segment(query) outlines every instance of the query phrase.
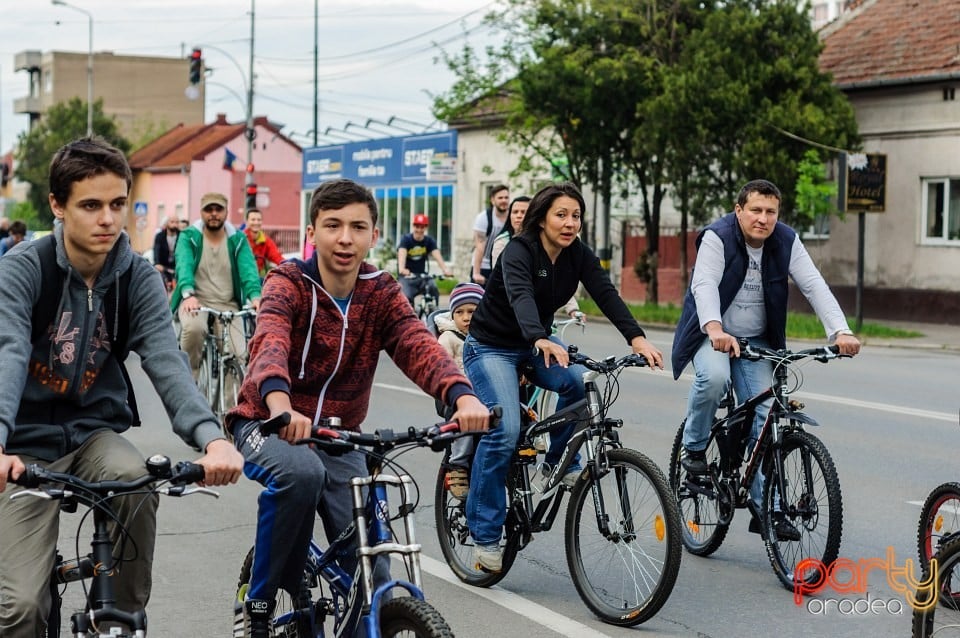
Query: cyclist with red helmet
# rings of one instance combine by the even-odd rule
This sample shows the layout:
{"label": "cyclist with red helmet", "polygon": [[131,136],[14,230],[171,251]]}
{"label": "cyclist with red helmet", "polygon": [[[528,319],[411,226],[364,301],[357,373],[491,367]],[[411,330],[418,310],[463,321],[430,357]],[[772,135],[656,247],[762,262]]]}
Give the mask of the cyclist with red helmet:
{"label": "cyclist with red helmet", "polygon": [[398,247],[397,267],[403,292],[413,306],[415,296],[429,292],[436,298],[440,296],[433,279],[420,276],[428,273],[428,256],[433,258],[445,276],[452,276],[451,272],[444,261],[435,241],[431,236],[427,235],[427,229],[429,225],[429,217],[423,213],[414,215],[412,225],[413,231],[403,236],[400,240]]}

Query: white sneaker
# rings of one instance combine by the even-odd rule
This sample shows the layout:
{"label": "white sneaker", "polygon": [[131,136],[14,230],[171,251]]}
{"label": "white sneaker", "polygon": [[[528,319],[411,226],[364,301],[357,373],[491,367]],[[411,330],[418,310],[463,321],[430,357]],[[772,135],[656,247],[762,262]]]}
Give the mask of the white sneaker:
{"label": "white sneaker", "polygon": [[473,553],[476,568],[484,571],[497,573],[502,571],[502,563],[503,551],[499,544],[487,545],[476,544]]}

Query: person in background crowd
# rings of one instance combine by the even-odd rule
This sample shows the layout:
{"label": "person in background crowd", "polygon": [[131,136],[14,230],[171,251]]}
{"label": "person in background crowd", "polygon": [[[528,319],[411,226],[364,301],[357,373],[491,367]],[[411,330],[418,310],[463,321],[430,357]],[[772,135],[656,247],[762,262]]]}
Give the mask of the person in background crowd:
{"label": "person in background crowd", "polygon": [[153,250],[154,267],[161,273],[168,291],[172,290],[175,273],[175,251],[180,232],[180,224],[176,215],[170,215],[166,218],[164,228],[157,232],[155,236]]}
{"label": "person in background crowd", "polygon": [[246,225],[244,231],[256,261],[259,275],[261,279],[273,268],[281,263],[284,259],[274,241],[262,231],[263,217],[261,211],[252,207],[245,214]]}

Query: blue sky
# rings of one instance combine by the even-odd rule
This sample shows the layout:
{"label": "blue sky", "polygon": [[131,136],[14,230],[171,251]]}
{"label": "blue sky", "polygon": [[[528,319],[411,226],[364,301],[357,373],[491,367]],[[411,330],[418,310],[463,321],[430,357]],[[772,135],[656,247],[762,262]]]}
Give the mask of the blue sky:
{"label": "blue sky", "polygon": [[[319,0],[319,129],[341,129],[350,121],[364,126],[369,118],[384,121],[395,115],[397,126],[410,127],[403,120],[425,124],[432,123],[429,93],[441,92],[453,81],[443,62],[436,62],[440,44],[446,51],[459,51],[465,42],[482,49],[491,35],[481,23],[483,15],[497,6],[489,0]],[[249,64],[250,0],[69,0],[94,16],[93,50],[132,55],[186,56],[194,46],[204,46],[205,63],[215,71],[208,78],[206,112],[209,122],[221,111],[232,121],[245,120],[244,83]],[[314,4],[311,0],[258,0],[255,5],[255,115],[265,115],[285,125],[284,132],[306,147],[312,144],[313,106]],[[13,114],[13,101],[28,94],[27,73],[14,72],[14,54],[24,50],[88,51],[88,19],[83,13],[42,0],[22,0],[6,4],[0,27],[0,152],[8,152],[28,125],[27,116]]]}

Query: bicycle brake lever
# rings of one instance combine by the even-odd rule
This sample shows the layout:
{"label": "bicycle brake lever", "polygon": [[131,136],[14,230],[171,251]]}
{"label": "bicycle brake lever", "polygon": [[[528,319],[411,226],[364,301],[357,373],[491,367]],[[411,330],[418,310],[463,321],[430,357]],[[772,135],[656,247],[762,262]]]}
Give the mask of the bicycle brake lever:
{"label": "bicycle brake lever", "polygon": [[169,487],[161,488],[157,491],[166,495],[179,497],[192,495],[197,493],[219,498],[220,494],[216,491],[209,488],[196,486],[171,486]]}

